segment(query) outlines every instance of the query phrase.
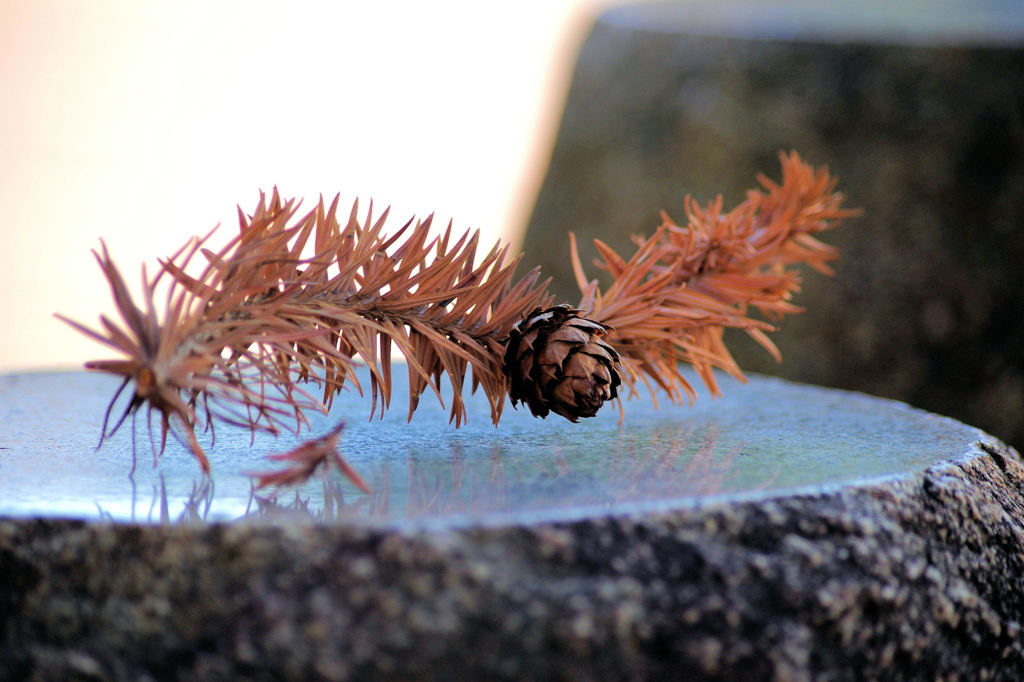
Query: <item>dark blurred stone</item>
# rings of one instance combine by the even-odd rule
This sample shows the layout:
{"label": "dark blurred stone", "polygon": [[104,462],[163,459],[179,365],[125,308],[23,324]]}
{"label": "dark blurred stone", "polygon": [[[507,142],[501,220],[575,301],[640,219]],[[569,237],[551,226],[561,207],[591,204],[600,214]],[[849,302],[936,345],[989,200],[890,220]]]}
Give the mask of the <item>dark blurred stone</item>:
{"label": "dark blurred stone", "polygon": [[738,361],[746,369],[896,398],[977,425],[1018,446],[1024,442],[1024,112],[1024,14],[1016,3],[747,3],[706,3],[625,6],[602,15],[582,47],[550,166],[525,238],[526,263],[541,265],[568,302],[578,301],[568,259],[567,230],[583,238],[585,263],[595,254],[588,240],[597,236],[629,254],[628,234],[652,232],[661,209],[683,221],[683,195],[690,193],[703,202],[722,192],[728,206],[739,202],[759,171],[778,178],[777,151],[794,149],[814,165],[829,165],[852,206],[864,208],[864,215],[824,238],[843,250],[834,280],[809,272],[798,300],[808,312],[785,321],[775,338],[785,358],[779,367],[740,333],[731,336]]}

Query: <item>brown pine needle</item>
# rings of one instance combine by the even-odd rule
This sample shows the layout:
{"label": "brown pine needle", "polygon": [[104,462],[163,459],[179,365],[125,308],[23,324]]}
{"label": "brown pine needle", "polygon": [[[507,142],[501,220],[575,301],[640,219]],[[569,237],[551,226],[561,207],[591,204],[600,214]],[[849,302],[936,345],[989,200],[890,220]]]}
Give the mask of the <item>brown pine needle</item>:
{"label": "brown pine needle", "polygon": [[[624,379],[633,394],[638,380],[661,387],[675,403],[696,398],[694,390],[678,370],[680,361],[692,365],[713,396],[720,394],[712,369],[719,368],[743,380],[743,375],[723,343],[724,328],[741,328],[778,360],[782,356],[766,334],[774,329],[772,322],[802,310],[789,301],[800,288],[800,276],[794,265],[802,262],[823,273],[831,273],[826,263],[838,257],[838,251],[811,236],[836,227],[843,219],[859,213],[840,207],[844,196],[835,191],[836,180],[824,168],[814,169],[793,153],[780,155],[783,177],[780,185],[760,175],[761,190],[751,190],[746,200],[730,212],[723,212],[721,196],[704,208],[687,196],[687,224],[682,227],[663,214],[663,223],[650,239],[634,238],[639,248],[628,262],[599,240],[595,242],[600,255],[597,266],[610,272],[615,282],[602,294],[596,281],[586,278],[574,240],[571,236],[572,263],[583,298],[577,307],[588,312],[590,317],[613,328],[608,340],[619,353],[626,370]],[[753,318],[751,312],[760,313],[764,320]]]}
{"label": "brown pine needle", "polygon": [[[301,216],[298,201],[282,199],[276,191],[263,195],[251,216],[239,211],[239,232],[218,250],[208,246],[215,232],[190,240],[149,277],[143,269],[141,299],[137,305],[104,243],[95,255],[110,287],[120,320],[101,316],[98,329],[56,316],[117,353],[117,358],[86,363],[87,368],[119,376],[132,390],[123,413],[110,427],[113,400],[105,415],[101,442],[143,407],[160,418],[160,451],[170,431],[183,441],[206,472],[210,466],[195,434],[220,422],[275,434],[307,427],[307,410],[325,412],[348,381],[362,394],[355,367],[368,367],[372,417],[391,406],[394,347],[406,357],[409,382],[409,419],[428,388],[440,401],[442,380],[452,384],[450,418],[457,428],[468,417],[462,391],[481,389],[489,403],[492,422],[499,422],[510,381],[502,364],[513,326],[553,302],[537,269],[515,281],[517,263],[499,243],[477,261],[478,233],[453,234],[450,223],[438,238],[429,237],[432,220],[410,221],[389,237],[384,231],[388,210],[375,217],[372,203],[361,220],[357,203],[342,223],[336,197]],[[713,395],[719,393],[713,369],[743,377],[723,341],[724,328],[741,328],[778,359],[779,353],[767,334],[783,316],[801,311],[790,301],[802,283],[795,265],[804,263],[825,274],[838,253],[815,237],[858,212],[841,208],[842,197],[826,169],[813,169],[793,153],[781,155],[782,183],[759,177],[761,186],[730,212],[723,212],[721,198],[703,207],[687,197],[685,226],[667,217],[650,238],[635,238],[638,250],[627,260],[598,240],[599,264],[614,280],[604,293],[585,273],[571,234],[571,259],[582,296],[577,308],[609,330],[604,339],[615,348],[624,370],[622,380],[631,396],[640,382],[679,403],[697,396],[678,368],[681,362],[691,364]],[[368,488],[337,452],[342,426],[274,459],[291,463],[285,470],[257,475],[260,486],[297,484],[331,461],[363,491]]]}
{"label": "brown pine needle", "polygon": [[[144,406],[161,417],[161,451],[172,424],[183,430],[183,440],[207,471],[208,463],[195,433],[221,422],[269,432],[296,431],[307,424],[305,410],[325,411],[349,379],[362,392],[354,371],[358,363],[370,368],[371,414],[390,405],[392,380],[391,352],[393,344],[406,356],[410,378],[410,417],[427,387],[440,398],[442,377],[447,376],[453,388],[451,419],[458,427],[467,416],[461,393],[468,373],[487,396],[495,424],[500,417],[508,382],[501,368],[503,344],[511,326],[533,307],[551,302],[535,271],[517,282],[512,279],[518,259],[507,260],[507,249],[497,247],[476,263],[477,233],[453,237],[450,226],[440,238],[429,238],[431,219],[406,225],[389,238],[383,232],[387,210],[375,220],[372,205],[361,222],[355,205],[343,227],[337,217],[337,199],[297,218],[298,203],[283,199],[275,192],[269,198],[263,195],[252,217],[239,212],[239,233],[216,252],[205,246],[212,235],[192,240],[162,264],[155,278],[143,277],[142,310],[137,306],[104,244],[96,257],[112,289],[121,323],[102,317],[99,331],[57,315],[76,329],[119,352],[122,358],[87,363],[87,368],[116,375],[135,385],[125,417]],[[165,307],[157,314],[156,291],[165,286]],[[320,398],[313,397],[302,385],[319,386]],[[123,418],[103,437],[116,431]]]}
{"label": "brown pine needle", "polygon": [[305,442],[296,448],[284,453],[268,455],[267,459],[278,462],[289,462],[289,467],[272,472],[250,473],[249,476],[257,479],[255,488],[260,489],[270,486],[281,487],[300,484],[309,479],[321,467],[326,468],[333,464],[347,478],[362,491],[370,495],[372,491],[358,474],[344,459],[340,454],[338,448],[340,437],[345,425],[341,421],[325,435]]}

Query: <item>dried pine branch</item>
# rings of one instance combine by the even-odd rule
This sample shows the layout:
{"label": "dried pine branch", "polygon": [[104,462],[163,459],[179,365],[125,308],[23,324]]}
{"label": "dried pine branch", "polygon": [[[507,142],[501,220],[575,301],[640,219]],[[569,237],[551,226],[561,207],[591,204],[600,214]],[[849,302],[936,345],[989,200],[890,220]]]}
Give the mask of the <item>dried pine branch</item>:
{"label": "dried pine branch", "polygon": [[[446,374],[453,387],[451,417],[458,427],[467,415],[461,393],[470,367],[474,391],[479,386],[489,398],[494,423],[499,420],[508,381],[500,368],[503,342],[511,326],[530,308],[549,302],[537,270],[513,284],[516,261],[505,262],[506,250],[496,247],[474,265],[478,234],[465,234],[453,241],[450,226],[439,239],[429,239],[430,218],[413,226],[411,222],[389,238],[382,234],[387,212],[375,221],[371,209],[361,224],[354,208],[343,228],[337,220],[337,200],[296,219],[297,202],[281,200],[276,191],[268,201],[264,195],[251,218],[239,212],[240,233],[217,252],[204,248],[211,235],[190,241],[150,279],[143,273],[143,310],[136,305],[104,245],[97,258],[111,286],[122,324],[101,316],[99,331],[58,315],[60,319],[126,357],[87,363],[87,368],[114,374],[125,380],[110,407],[130,381],[135,389],[121,418],[108,430],[109,412],[104,422],[101,441],[144,405],[161,416],[161,450],[175,425],[204,470],[210,469],[195,432],[222,422],[270,432],[297,431],[306,424],[306,410],[325,411],[349,378],[359,388],[354,369],[359,359],[370,368],[374,411],[391,403],[392,343],[406,356],[411,390],[409,416],[428,386],[441,399],[441,379]],[[166,284],[164,314],[157,315],[156,291]],[[207,262],[195,275],[189,274],[189,267],[200,252]],[[321,387],[319,401],[303,389],[303,382]]]}
{"label": "dried pine branch", "polygon": [[[307,426],[307,410],[325,411],[349,380],[362,393],[354,369],[360,362],[370,369],[371,416],[391,406],[394,346],[406,357],[410,385],[409,418],[428,387],[440,400],[442,376],[452,384],[450,416],[457,428],[467,416],[463,395],[467,373],[488,398],[493,423],[499,421],[506,393],[541,417],[553,411],[570,419],[593,416],[605,401],[617,398],[620,381],[635,395],[637,381],[665,391],[674,402],[695,394],[679,370],[679,362],[691,363],[712,392],[719,393],[712,370],[717,367],[743,377],[721,339],[725,327],[741,328],[778,358],[778,351],[766,335],[775,320],[800,310],[789,301],[801,284],[794,264],[805,263],[825,273],[836,252],[813,237],[855,212],[840,208],[842,198],[827,170],[808,167],[794,154],[782,155],[782,184],[765,179],[736,209],[723,214],[721,198],[703,208],[687,197],[687,224],[681,227],[667,218],[650,239],[636,238],[637,252],[627,261],[598,240],[599,264],[615,280],[605,292],[586,277],[571,235],[572,264],[583,296],[578,307],[554,306],[536,269],[517,282],[513,277],[519,258],[507,260],[507,249],[497,245],[477,262],[478,233],[453,237],[450,224],[439,238],[430,238],[431,219],[407,223],[391,237],[383,233],[387,211],[374,219],[372,204],[361,222],[355,205],[343,225],[337,218],[338,199],[300,216],[297,202],[263,194],[251,217],[239,212],[239,233],[216,252],[206,247],[213,234],[191,240],[149,277],[143,268],[142,306],[136,304],[104,244],[96,257],[110,285],[121,321],[102,316],[97,330],[58,315],[59,319],[118,352],[122,358],[86,363],[88,368],[116,375],[124,380],[104,419],[100,443],[145,405],[149,417],[160,415],[162,452],[169,431],[181,438],[207,472],[210,468],[195,432],[221,422],[273,433]],[[332,460],[361,488],[362,482],[336,452],[340,428],[276,458],[293,464],[284,472],[258,475],[262,484],[291,484]],[[133,383],[126,409],[111,427],[110,416],[117,397]]]}
{"label": "dried pine branch", "polygon": [[[780,155],[783,177],[780,185],[760,175],[761,190],[750,190],[744,203],[724,214],[721,197],[702,209],[691,197],[686,198],[687,225],[679,226],[663,213],[663,223],[651,238],[633,238],[639,249],[627,262],[600,240],[594,240],[601,257],[597,266],[610,272],[615,282],[602,294],[596,281],[585,277],[573,236],[571,242],[574,271],[583,297],[577,308],[588,311],[590,317],[611,328],[607,341],[616,348],[626,371],[623,380],[634,394],[636,381],[664,390],[673,402],[696,399],[695,391],[679,371],[680,362],[692,365],[713,395],[720,394],[712,369],[720,368],[741,379],[743,375],[723,342],[724,328],[741,328],[778,360],[782,356],[766,334],[775,328],[770,322],[801,310],[790,301],[800,288],[800,275],[793,265],[803,262],[823,273],[831,273],[826,263],[838,257],[838,251],[812,236],[837,226],[841,220],[858,213],[841,207],[843,195],[835,191],[836,180],[823,168],[816,169],[804,164],[795,152]],[[767,320],[751,317],[754,310]]]}

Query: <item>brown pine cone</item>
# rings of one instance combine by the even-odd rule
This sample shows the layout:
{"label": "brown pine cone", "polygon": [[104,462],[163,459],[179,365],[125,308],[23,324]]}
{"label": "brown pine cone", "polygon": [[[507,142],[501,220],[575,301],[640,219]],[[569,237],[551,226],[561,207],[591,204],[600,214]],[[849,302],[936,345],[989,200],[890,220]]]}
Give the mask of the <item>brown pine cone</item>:
{"label": "brown pine cone", "polygon": [[602,339],[610,328],[597,322],[578,316],[579,310],[564,304],[544,309],[538,308],[512,328],[504,356],[504,370],[511,380],[509,393],[513,407],[519,402],[526,402],[534,416],[546,417],[550,410],[576,423],[580,417],[593,417],[604,402],[617,397],[617,387],[622,383],[618,371],[619,357],[616,351]]}

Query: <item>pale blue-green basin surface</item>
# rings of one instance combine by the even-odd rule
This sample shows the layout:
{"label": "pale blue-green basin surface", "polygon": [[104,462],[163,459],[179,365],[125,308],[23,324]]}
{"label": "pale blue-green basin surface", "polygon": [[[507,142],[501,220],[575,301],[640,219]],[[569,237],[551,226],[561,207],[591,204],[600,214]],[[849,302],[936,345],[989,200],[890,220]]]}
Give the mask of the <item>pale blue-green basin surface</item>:
{"label": "pale blue-green basin surface", "polygon": [[[368,421],[370,400],[351,391],[340,395],[330,416],[312,415],[313,432],[277,437],[258,434],[252,447],[249,432],[226,426],[217,429],[215,445],[205,441],[214,474],[205,480],[192,456],[173,438],[155,465],[149,432],[141,415],[135,427],[136,471],[130,478],[133,449],[130,423],[96,450],[103,413],[119,382],[102,375],[83,372],[38,373],[0,376],[0,516],[45,516],[144,522],[254,518],[340,520],[450,525],[570,518],[588,514],[642,512],[737,498],[798,492],[915,472],[935,463],[964,456],[985,435],[974,428],[891,401],[753,375],[747,385],[722,376],[723,398],[712,399],[700,385],[695,405],[673,406],[663,399],[656,411],[647,395],[626,402],[622,424],[615,405],[606,406],[598,417],[574,424],[554,415],[543,421],[507,404],[499,426],[492,425],[483,395],[467,396],[470,422],[457,430],[432,394],[425,394],[411,422],[407,422],[405,368],[396,368],[395,400],[383,420]],[[306,438],[323,433],[340,420],[346,421],[341,451],[374,490],[365,495],[334,472],[293,490],[253,493],[247,472],[273,470],[265,455],[288,450]]]}

